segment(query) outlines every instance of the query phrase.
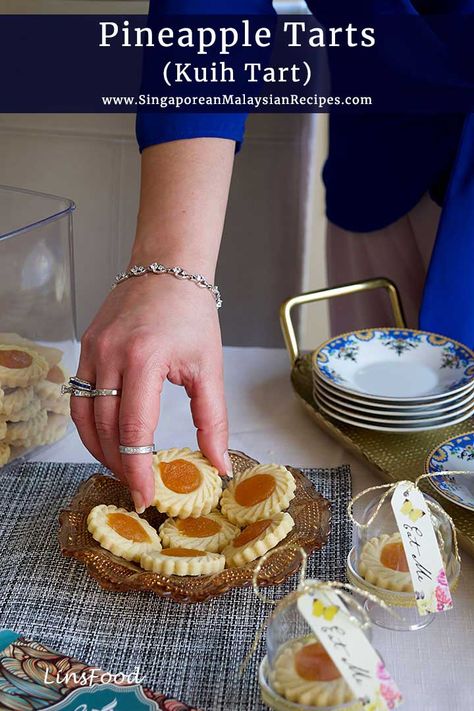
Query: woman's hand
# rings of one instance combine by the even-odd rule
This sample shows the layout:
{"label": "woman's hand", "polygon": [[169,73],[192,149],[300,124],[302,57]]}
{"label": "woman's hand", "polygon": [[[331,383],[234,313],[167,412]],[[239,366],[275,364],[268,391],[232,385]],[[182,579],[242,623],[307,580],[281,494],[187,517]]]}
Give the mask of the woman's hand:
{"label": "woman's hand", "polygon": [[140,512],[153,501],[154,485],[150,455],[120,455],[118,445],[137,446],[152,444],[159,417],[161,389],[166,378],[175,384],[184,386],[189,396],[200,449],[222,474],[231,474],[232,469],[228,453],[228,433],[223,381],[222,345],[216,306],[211,294],[191,283],[177,280],[169,275],[147,275],[125,281],[111,292],[83,337],[78,377],[96,384],[96,388],[122,388],[121,397],[71,398],[72,416],[83,442],[90,452],[130,487],[136,509]]}
{"label": "woman's hand", "polygon": [[[189,396],[200,449],[222,474],[231,474],[232,466],[227,452],[228,438],[223,382],[221,337],[215,301],[210,293],[187,281],[177,280],[173,276],[148,274],[124,282],[111,292],[83,338],[78,377],[96,384],[97,388],[122,388],[121,397],[106,396],[93,399],[72,397],[72,415],[84,443],[91,453],[130,486],[137,511],[142,511],[153,500],[154,488],[150,455],[120,455],[118,445],[133,446],[150,445],[159,420],[160,395],[164,379],[185,387]],[[196,138],[173,141],[149,147],[142,153],[141,194],[137,230],[129,266],[157,262],[172,266],[181,266],[191,273],[202,273],[209,281],[213,282],[223,226],[236,144],[232,140],[213,138]]]}

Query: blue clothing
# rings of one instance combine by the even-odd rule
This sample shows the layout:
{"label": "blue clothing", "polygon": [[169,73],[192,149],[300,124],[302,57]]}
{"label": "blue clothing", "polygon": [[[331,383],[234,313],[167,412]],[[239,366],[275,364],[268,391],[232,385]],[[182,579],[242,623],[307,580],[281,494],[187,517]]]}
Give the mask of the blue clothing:
{"label": "blue clothing", "polygon": [[[137,116],[137,138],[141,151],[149,146],[173,140],[201,137],[227,138],[236,141],[239,148],[244,138],[246,115],[237,113],[227,114],[221,113],[179,114],[153,113],[139,112]],[[235,5],[227,0],[150,0],[149,24],[152,25],[165,15],[228,15],[235,14],[243,16],[252,15],[274,15],[272,0],[238,0]]]}
{"label": "blue clothing", "polygon": [[448,335],[474,348],[474,289],[472,281],[472,266],[474,262],[474,113],[466,120],[450,182],[446,193],[444,206],[435,246],[427,279],[425,285],[424,297],[420,317],[420,325],[426,330],[433,331]]}
{"label": "blue clothing", "polygon": [[[348,115],[333,114],[330,123],[330,149],[323,175],[326,187],[326,207],[328,219],[343,228],[357,232],[367,232],[383,228],[411,210],[428,190],[439,203],[444,202],[443,214],[426,284],[420,319],[420,328],[445,334],[474,347],[474,290],[470,283],[470,268],[474,258],[474,117],[454,114],[412,115]],[[239,144],[243,141],[246,116],[241,114],[191,114],[140,113],[137,118],[137,136],[141,150],[151,145],[176,139],[209,136],[233,139]],[[271,0],[241,0],[232,4],[225,0],[151,0],[150,21],[164,14],[272,14]],[[394,10],[399,13],[454,12],[474,12],[474,0],[358,0],[358,10]],[[353,0],[307,0],[308,7],[323,24],[330,26],[345,7],[353,7]],[[423,71],[422,67],[410,67],[411,72]]]}

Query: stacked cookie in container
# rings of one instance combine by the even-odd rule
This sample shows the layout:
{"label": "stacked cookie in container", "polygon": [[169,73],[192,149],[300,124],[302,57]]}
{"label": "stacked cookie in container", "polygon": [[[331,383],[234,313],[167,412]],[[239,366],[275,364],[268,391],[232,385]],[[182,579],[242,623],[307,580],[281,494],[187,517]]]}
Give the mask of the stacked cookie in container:
{"label": "stacked cookie in container", "polygon": [[58,440],[65,434],[69,419],[69,398],[61,394],[61,385],[69,378],[62,362],[63,353],[60,349],[41,345],[12,333],[2,333],[0,337],[0,466],[40,446],[51,444]]}

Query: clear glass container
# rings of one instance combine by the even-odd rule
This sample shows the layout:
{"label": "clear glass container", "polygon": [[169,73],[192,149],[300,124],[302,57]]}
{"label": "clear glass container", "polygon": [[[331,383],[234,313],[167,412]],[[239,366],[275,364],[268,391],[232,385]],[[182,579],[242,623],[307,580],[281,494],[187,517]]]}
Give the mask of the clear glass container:
{"label": "clear glass container", "polygon": [[[369,600],[365,601],[365,607],[373,623],[388,629],[407,631],[421,629],[433,621],[435,614],[420,615],[418,609],[405,555],[391,503],[391,497],[387,497],[375,517],[371,520],[381,499],[380,491],[364,497],[365,506],[356,513],[356,520],[362,524],[371,522],[367,528],[355,527],[355,544],[348,557],[347,574],[349,582],[362,590],[374,594],[390,606],[395,615]],[[452,529],[448,518],[432,498],[425,494],[426,499],[444,563],[451,590],[455,587],[459,576],[459,564],[454,554]]]}
{"label": "clear glass container", "polygon": [[[266,705],[275,711],[362,711],[362,704],[356,699],[317,639],[313,631],[297,608],[297,600],[301,592],[294,592],[279,603],[268,623],[266,637],[267,654],[262,661],[259,672],[259,680],[262,699]],[[365,621],[351,608],[351,614],[359,618],[362,625]],[[370,627],[364,633],[370,637]]]}
{"label": "clear glass container", "polygon": [[69,423],[69,404],[67,398],[60,395],[61,383],[68,378],[77,361],[78,348],[77,343],[74,292],[73,244],[72,213],[76,205],[68,199],[0,185],[0,466],[18,457],[29,454],[38,448],[52,444],[66,434]]}

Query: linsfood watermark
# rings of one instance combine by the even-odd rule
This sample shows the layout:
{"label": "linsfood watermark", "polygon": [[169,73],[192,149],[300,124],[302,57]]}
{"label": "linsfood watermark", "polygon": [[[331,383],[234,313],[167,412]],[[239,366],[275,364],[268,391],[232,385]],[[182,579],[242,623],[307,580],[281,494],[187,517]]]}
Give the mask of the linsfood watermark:
{"label": "linsfood watermark", "polygon": [[75,672],[66,672],[62,674],[59,672],[55,675],[50,674],[50,670],[46,669],[44,675],[44,685],[63,685],[68,686],[73,685],[76,687],[91,687],[96,684],[137,685],[143,684],[144,680],[140,673],[140,667],[136,666],[133,672],[127,674],[119,672],[115,674],[107,672],[97,668],[88,668],[79,673]]}

